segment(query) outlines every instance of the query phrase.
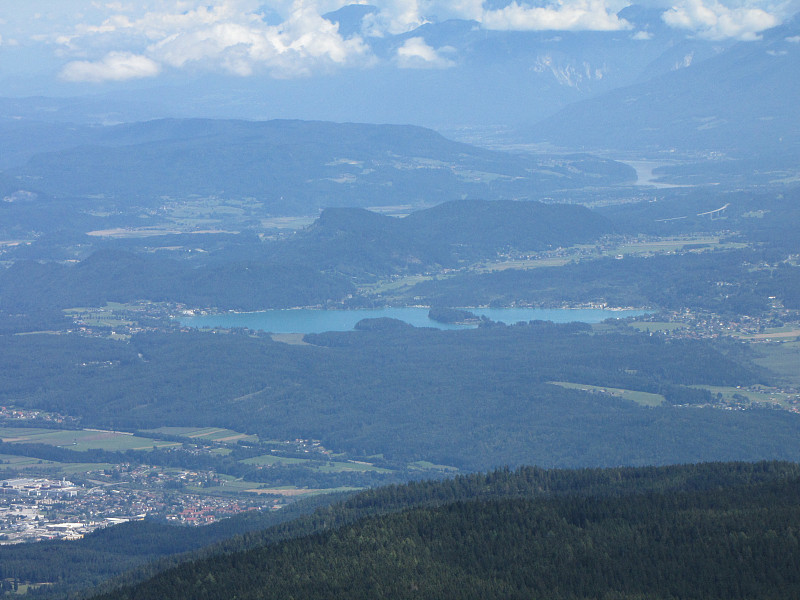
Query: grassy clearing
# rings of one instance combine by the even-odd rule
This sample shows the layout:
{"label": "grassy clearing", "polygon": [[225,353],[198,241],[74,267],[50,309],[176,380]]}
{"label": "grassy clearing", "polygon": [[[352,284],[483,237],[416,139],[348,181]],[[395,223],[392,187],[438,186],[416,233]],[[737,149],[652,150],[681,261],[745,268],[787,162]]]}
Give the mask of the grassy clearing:
{"label": "grassy clearing", "polygon": [[679,329],[686,328],[685,323],[660,321],[634,321],[628,323],[631,327],[644,332],[651,331],[649,332],[664,331],[673,331]]}
{"label": "grassy clearing", "polygon": [[298,230],[306,227],[310,225],[316,220],[316,216],[303,216],[299,217],[277,217],[261,219],[261,225],[266,229]]}
{"label": "grassy clearing", "polygon": [[84,325],[92,327],[117,328],[135,325],[135,322],[126,317],[132,312],[141,312],[142,306],[128,305],[117,303],[108,303],[103,307],[77,307],[63,310],[64,314],[68,317],[74,320],[80,320]]}
{"label": "grassy clearing", "polygon": [[800,338],[800,330],[796,325],[788,327],[766,329],[763,333],[744,335],[737,336],[741,339],[746,341],[751,340],[790,340],[794,341],[793,338]]}
{"label": "grassy clearing", "polygon": [[568,389],[574,389],[591,393],[608,395],[632,401],[642,406],[651,407],[659,406],[666,401],[663,395],[639,391],[583,384],[568,382],[547,382]]}
{"label": "grassy clearing", "polygon": [[800,386],[800,342],[795,341],[793,342],[771,343],[763,343],[751,346],[760,356],[754,360],[759,365],[768,369],[775,373],[782,379],[791,385]]}
{"label": "grassy clearing", "polygon": [[0,454],[0,470],[7,469],[23,469],[49,467],[59,467],[63,464],[52,461],[29,457],[18,456],[14,455]]}
{"label": "grassy clearing", "polygon": [[178,446],[177,442],[167,442],[118,432],[99,430],[65,430],[34,428],[18,428],[0,427],[0,441],[12,443],[39,443],[62,447],[72,450],[79,451],[98,449],[111,451],[142,450]]}
{"label": "grassy clearing", "polygon": [[89,472],[94,472],[106,470],[112,470],[119,465],[115,463],[61,463],[59,471],[66,476],[77,474],[85,474]]}
{"label": "grassy clearing", "polygon": [[567,265],[574,257],[548,257],[539,259],[515,259],[494,263],[485,263],[476,265],[470,268],[470,272],[485,273],[508,270],[508,269],[527,270],[545,267],[557,267]]}
{"label": "grassy clearing", "polygon": [[35,471],[38,476],[44,475],[57,478],[78,475],[83,475],[89,472],[114,469],[113,468],[118,465],[110,463],[64,463],[37,458],[12,455],[0,455],[0,478],[3,470],[25,471],[30,470]]}
{"label": "grassy clearing", "polygon": [[364,488],[347,487],[343,487],[319,489],[315,489],[288,487],[275,487],[273,488],[256,488],[245,490],[252,493],[293,497],[334,493],[349,492],[354,492],[359,491]]}
{"label": "grassy clearing", "polygon": [[769,388],[762,386],[754,386],[748,389],[743,388],[716,386],[696,385],[695,388],[708,390],[713,394],[721,394],[723,402],[734,405],[738,405],[742,404],[742,398],[754,405],[774,405],[786,409],[793,407],[791,400],[796,401],[800,399],[798,394],[790,394],[779,391],[773,388]]}
{"label": "grassy clearing", "polygon": [[277,342],[284,343],[290,345],[305,346],[310,345],[304,341],[304,334],[300,333],[276,333],[271,335],[272,340]]}
{"label": "grassy clearing", "polygon": [[222,485],[211,487],[203,487],[187,486],[183,489],[188,492],[202,494],[240,494],[244,492],[250,492],[262,484],[255,482],[242,480],[231,476],[223,475],[218,475]]}
{"label": "grassy clearing", "polygon": [[147,430],[144,432],[150,432],[183,437],[200,440],[204,440],[216,442],[229,442],[234,443],[238,441],[258,442],[258,437],[254,435],[250,435],[223,428],[213,427],[162,427],[157,429]]}
{"label": "grassy clearing", "polygon": [[[730,242],[720,243],[720,236],[706,236],[678,239],[646,240],[621,244],[614,249],[609,250],[605,254],[610,256],[617,255],[633,256],[658,254],[684,251],[707,251],[713,249],[722,249],[726,250],[746,248],[748,244]],[[704,246],[697,248],[691,248],[694,246]]]}
{"label": "grassy clearing", "polygon": [[[685,251],[701,252],[716,249],[726,249],[745,248],[748,244],[738,243],[720,243],[720,236],[692,236],[683,238],[672,238],[637,240],[622,243],[606,242],[602,248],[596,244],[582,244],[560,249],[557,253],[543,253],[539,256],[533,252],[529,257],[509,258],[505,260],[483,261],[467,266],[456,272],[438,273],[435,277],[442,279],[462,273],[487,273],[511,269],[528,270],[545,267],[558,267],[566,265],[574,260],[597,259],[604,257],[631,256],[644,256]],[[399,295],[421,282],[432,280],[435,276],[417,274],[360,285],[359,293],[365,295],[382,295],[390,297]]]}
{"label": "grassy clearing", "polygon": [[346,462],[339,462],[333,461],[324,464],[318,469],[323,472],[367,472],[388,473],[392,472],[391,470],[375,466],[369,463],[355,462],[350,461]]}
{"label": "grassy clearing", "polygon": [[408,468],[414,470],[431,471],[435,471],[451,473],[455,473],[459,471],[458,468],[446,465],[441,465],[429,462],[430,461],[416,461],[408,464]]}
{"label": "grassy clearing", "polygon": [[[359,293],[368,295],[383,294],[391,292],[397,292],[401,290],[409,289],[419,283],[432,280],[435,277],[428,275],[410,275],[394,279],[380,281],[373,284],[361,284],[359,287]],[[439,274],[438,277],[442,278],[447,276]]]}
{"label": "grassy clearing", "polygon": [[392,470],[374,466],[372,463],[348,461],[328,461],[324,458],[314,459],[307,459],[288,457],[284,457],[268,454],[242,460],[241,463],[260,466],[303,466],[324,473],[353,472],[365,472],[390,473]]}
{"label": "grassy clearing", "polygon": [[309,465],[313,462],[308,459],[304,459],[289,457],[283,457],[268,454],[246,459],[239,461],[245,464],[260,466],[278,466],[301,465]]}

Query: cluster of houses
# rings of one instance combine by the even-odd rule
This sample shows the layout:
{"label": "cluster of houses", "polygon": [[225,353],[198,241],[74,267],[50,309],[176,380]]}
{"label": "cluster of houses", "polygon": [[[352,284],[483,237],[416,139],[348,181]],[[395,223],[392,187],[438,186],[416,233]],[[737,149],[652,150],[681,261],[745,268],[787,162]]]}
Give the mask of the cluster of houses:
{"label": "cluster of houses", "polygon": [[0,545],[51,539],[77,539],[97,529],[152,516],[187,525],[201,526],[246,511],[278,508],[282,505],[274,499],[256,496],[244,499],[221,495],[206,495],[99,485],[92,487],[79,486],[65,479],[15,478],[0,481]]}

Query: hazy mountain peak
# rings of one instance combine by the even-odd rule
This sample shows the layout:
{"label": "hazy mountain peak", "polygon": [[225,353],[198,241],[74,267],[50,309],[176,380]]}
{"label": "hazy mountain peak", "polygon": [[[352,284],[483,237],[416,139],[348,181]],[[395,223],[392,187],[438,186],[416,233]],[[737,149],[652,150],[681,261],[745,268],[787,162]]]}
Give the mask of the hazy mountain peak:
{"label": "hazy mountain peak", "polygon": [[378,9],[375,5],[351,4],[339,9],[322,15],[324,19],[338,24],[339,28],[338,30],[340,35],[345,38],[349,38],[362,32],[363,19],[368,15],[377,13]]}
{"label": "hazy mountain peak", "polygon": [[623,8],[617,15],[620,19],[623,19],[631,24],[637,32],[646,32],[652,35],[663,32],[669,32],[670,28],[665,24],[662,18],[663,13],[663,9],[634,4]]}

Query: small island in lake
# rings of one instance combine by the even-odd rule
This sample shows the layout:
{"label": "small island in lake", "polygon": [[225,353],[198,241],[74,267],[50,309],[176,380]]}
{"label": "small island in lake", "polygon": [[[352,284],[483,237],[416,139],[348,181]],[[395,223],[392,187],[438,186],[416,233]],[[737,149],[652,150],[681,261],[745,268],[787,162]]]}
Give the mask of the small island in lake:
{"label": "small island in lake", "polygon": [[468,310],[452,308],[434,307],[429,310],[428,317],[430,320],[441,323],[455,325],[465,325],[478,324],[481,322],[481,318]]}

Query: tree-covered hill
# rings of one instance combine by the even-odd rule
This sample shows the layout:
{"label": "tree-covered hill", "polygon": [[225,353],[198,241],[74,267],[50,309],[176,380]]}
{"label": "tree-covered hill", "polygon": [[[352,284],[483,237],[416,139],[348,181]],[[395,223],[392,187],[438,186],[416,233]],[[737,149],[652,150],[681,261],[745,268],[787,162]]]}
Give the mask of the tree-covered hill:
{"label": "tree-covered hill", "polygon": [[[410,461],[425,460],[471,470],[530,463],[546,466],[610,466],[714,460],[799,459],[800,418],[786,411],[754,410],[745,412],[693,407],[714,402],[714,395],[693,385],[744,386],[771,382],[771,374],[755,366],[741,344],[683,340],[669,341],[634,332],[597,334],[580,325],[533,324],[487,327],[460,332],[410,328],[308,335],[304,346],[291,346],[245,332],[213,335],[196,332],[136,335],[127,343],[73,336],[0,336],[0,402],[79,416],[84,426],[138,429],[165,426],[219,426],[261,435],[268,439],[320,439],[326,447],[362,456],[381,454],[403,467]],[[556,386],[553,380],[663,394],[666,404],[652,409],[612,396]]]}
{"label": "tree-covered hill", "polygon": [[406,498],[406,510],[335,525],[334,515],[361,501],[359,497],[329,512],[329,526],[310,530],[310,535],[183,564],[146,582],[101,596],[119,600],[249,598],[547,598],[691,599],[786,598],[800,594],[800,509],[796,501],[800,486],[796,465],[765,463],[754,465],[701,465],[656,469],[550,472],[527,468],[462,479],[458,486],[448,481],[368,492],[375,506],[397,506],[397,498]]}
{"label": "tree-covered hill", "polygon": [[341,276],[327,275],[305,264],[271,262],[260,260],[236,260],[222,263],[206,262],[200,265],[149,254],[137,254],[119,250],[101,249],[77,264],[40,263],[33,261],[21,261],[0,272],[0,310],[15,313],[28,313],[35,310],[60,309],[81,306],[101,306],[109,302],[129,302],[138,300],[163,301],[188,304],[195,307],[217,306],[230,309],[255,310],[267,307],[286,307],[316,305],[338,300],[354,290],[352,283]]}
{"label": "tree-covered hill", "polygon": [[[546,190],[613,184],[634,179],[633,169],[618,162],[583,155],[536,158],[486,150],[449,140],[431,130],[412,126],[280,120],[261,122],[191,119],[169,119],[104,127],[76,127],[72,147],[60,128],[57,149],[32,154],[26,164],[8,171],[25,189],[61,197],[99,197],[156,208],[164,199],[209,196],[262,203],[265,215],[310,214],[324,206],[366,206],[406,204],[428,204],[465,197],[500,198],[534,198]],[[22,144],[21,154],[31,150]],[[14,140],[23,137],[16,130]]]}
{"label": "tree-covered hill", "polygon": [[181,302],[196,307],[214,306],[227,309],[248,310],[317,305],[341,301],[355,290],[351,277],[379,277],[398,272],[415,272],[461,265],[477,260],[491,258],[508,249],[533,250],[591,242],[614,229],[608,220],[583,207],[571,205],[547,205],[537,202],[489,201],[454,201],[398,219],[357,208],[326,209],[311,227],[285,240],[265,242],[254,235],[200,237],[197,241],[168,238],[160,242],[163,246],[191,244],[201,249],[180,260],[164,252],[143,252],[133,244],[100,242],[84,237],[50,236],[53,245],[82,245],[82,252],[93,252],[75,264],[58,262],[40,263],[34,249],[19,251],[20,260],[0,272],[0,311],[19,314],[39,310],[141,300]]}
{"label": "tree-covered hill", "polygon": [[552,267],[527,270],[511,269],[486,273],[468,273],[418,283],[404,292],[404,298],[447,306],[465,306],[529,304],[553,305],[589,302],[606,303],[612,306],[648,306],[677,310],[688,308],[724,314],[757,314],[767,309],[776,297],[786,308],[797,309],[800,305],[800,269],[787,260],[782,252],[772,256],[760,250],[734,250],[618,259],[609,257]]}
{"label": "tree-covered hill", "polygon": [[612,223],[595,212],[578,205],[549,205],[538,202],[464,200],[446,202],[429,209],[416,211],[404,218],[383,216],[363,209],[353,208],[326,209],[312,226],[276,248],[276,256],[296,262],[303,262],[328,270],[364,276],[377,276],[400,272],[419,272],[434,268],[462,266],[478,260],[495,258],[499,253],[511,250],[530,251],[592,242],[614,230]]}

